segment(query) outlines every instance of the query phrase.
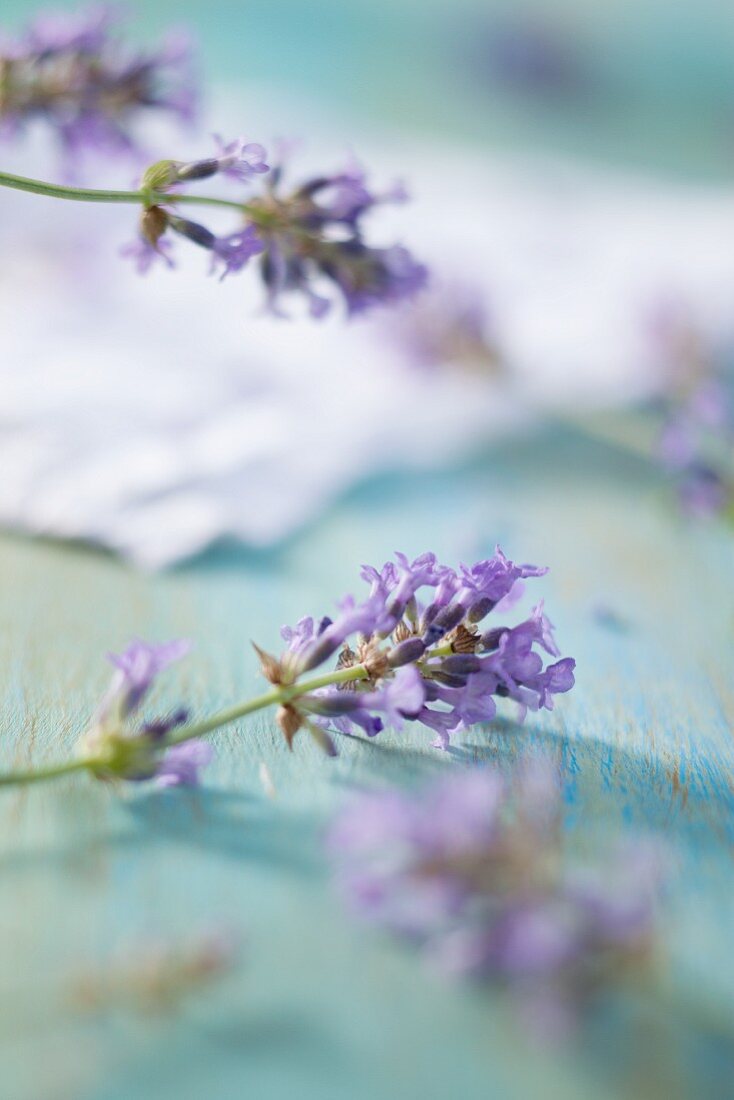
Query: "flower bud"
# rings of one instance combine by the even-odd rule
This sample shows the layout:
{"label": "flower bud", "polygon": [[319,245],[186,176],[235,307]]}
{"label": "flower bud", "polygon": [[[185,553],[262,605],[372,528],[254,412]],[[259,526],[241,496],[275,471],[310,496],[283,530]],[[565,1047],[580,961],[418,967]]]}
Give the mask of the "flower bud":
{"label": "flower bud", "polygon": [[331,717],[348,714],[361,706],[359,696],[355,693],[335,692],[327,695],[304,695],[299,699],[299,704],[306,709],[314,713]]}
{"label": "flower bud", "polygon": [[458,626],[465,616],[465,610],[460,603],[448,606],[438,613],[424,634],[424,640],[428,646],[436,643],[444,634]]}
{"label": "flower bud", "polygon": [[140,232],[144,239],[155,249],[158,243],[168,227],[169,223],[168,214],[159,206],[149,206],[142,212],[140,223]]}
{"label": "flower bud", "polygon": [[420,638],[414,637],[410,637],[400,642],[388,653],[387,657],[390,668],[395,669],[404,665],[412,663],[420,659],[425,652],[426,646],[424,641]]}
{"label": "flower bud", "polygon": [[478,672],[481,668],[481,663],[478,657],[468,654],[453,654],[442,660],[441,666],[441,670],[447,673],[465,676]]}
{"label": "flower bud", "polygon": [[178,180],[177,170],[180,166],[172,160],[160,160],[147,168],[143,175],[140,188],[144,191],[165,191]]}
{"label": "flower bud", "polygon": [[444,687],[455,688],[463,688],[466,684],[466,676],[450,673],[446,673],[438,669],[431,669],[431,678]]}
{"label": "flower bud", "polygon": [[217,174],[220,169],[220,162],[218,158],[209,158],[204,160],[188,163],[176,163],[172,166],[175,173],[174,182],[187,182],[209,178]]}
{"label": "flower bud", "polygon": [[479,642],[481,649],[488,652],[496,650],[499,647],[502,636],[508,632],[508,628],[504,627],[499,627],[486,632],[481,635]]}
{"label": "flower bud", "polygon": [[175,216],[169,215],[169,222],[171,227],[174,231],[207,250],[211,250],[215,247],[217,240],[216,236],[207,228],[197,223]]}
{"label": "flower bud", "polygon": [[475,623],[479,622],[489,614],[495,606],[497,602],[488,597],[484,597],[471,606],[466,617],[470,623]]}
{"label": "flower bud", "polygon": [[320,637],[305,650],[298,660],[298,675],[302,674],[318,667],[331,657],[342,644],[344,639],[326,634]]}

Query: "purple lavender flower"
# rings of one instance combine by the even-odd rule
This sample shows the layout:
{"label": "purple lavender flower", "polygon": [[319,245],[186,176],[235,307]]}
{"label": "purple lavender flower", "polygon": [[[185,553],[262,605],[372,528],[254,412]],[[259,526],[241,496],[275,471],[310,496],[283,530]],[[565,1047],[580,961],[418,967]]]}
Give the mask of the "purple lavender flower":
{"label": "purple lavender flower", "polygon": [[28,46],[38,55],[43,56],[71,51],[86,54],[99,53],[106,44],[108,37],[118,19],[119,9],[111,6],[96,6],[85,12],[65,13],[58,11],[50,11],[39,14],[26,30],[25,39]]}
{"label": "purple lavender flower", "polygon": [[322,249],[324,254],[320,266],[322,273],[333,279],[344,298],[349,316],[355,316],[380,305],[387,305],[413,298],[427,284],[427,268],[413,258],[409,250],[397,244],[389,248],[377,249],[365,245],[361,240],[353,239],[338,246],[323,244]]}
{"label": "purple lavender flower", "polygon": [[216,238],[212,250],[212,269],[216,271],[221,264],[223,268],[220,279],[224,279],[227,275],[240,272],[252,257],[262,253],[264,245],[253,225],[245,228],[226,237]]}
{"label": "purple lavender flower", "polygon": [[187,640],[177,640],[158,645],[151,645],[139,639],[135,639],[121,655],[109,654],[108,657],[116,670],[109,692],[108,698],[117,700],[121,714],[126,717],[138,709],[160,672],[187,654],[191,647]]}
{"label": "purple lavender flower", "polygon": [[215,135],[214,139],[217,145],[217,154],[218,170],[221,174],[238,182],[247,182],[255,176],[267,173],[271,169],[266,162],[266,152],[264,147],[257,143],[249,143],[241,139],[236,139],[230,142],[225,142],[219,135]]}
{"label": "purple lavender flower", "polygon": [[195,785],[198,781],[198,772],[212,759],[212,750],[208,744],[195,739],[174,745],[168,744],[168,735],[187,720],[187,712],[180,708],[166,717],[139,723],[136,728],[133,723],[141,706],[160,673],[186,654],[190,648],[189,641],[179,640],[157,645],[151,645],[138,639],[132,642],[121,655],[108,655],[115,669],[112,681],[80,746],[84,755],[97,763],[92,770],[99,778],[138,781],[156,778],[160,786]]}
{"label": "purple lavender flower", "polygon": [[[410,296],[425,283],[426,272],[403,247],[373,248],[363,241],[360,219],[369,209],[386,201],[402,201],[404,194],[396,189],[379,196],[367,191],[362,173],[354,171],[310,181],[287,198],[278,194],[281,169],[269,170],[263,146],[240,139],[227,143],[218,138],[219,155],[191,162],[163,160],[148,167],[141,181],[141,190],[148,198],[140,223],[141,244],[125,249],[144,274],[158,254],[168,259],[168,230],[211,252],[213,272],[221,269],[221,277],[240,271],[254,255],[262,254],[260,270],[267,289],[269,305],[277,314],[283,293],[297,290],[308,304],[311,317],[321,318],[330,310],[331,299],[323,293],[331,285],[340,290],[350,316],[378,304],[388,304]],[[218,175],[230,176],[241,182],[266,175],[264,192],[242,203],[244,229],[220,238],[205,226],[181,216],[169,209],[181,187]]]}
{"label": "purple lavender flower", "polygon": [[176,266],[172,256],[172,243],[167,240],[159,240],[155,244],[141,235],[137,236],[135,240],[123,246],[120,250],[120,254],[123,258],[132,260],[139,275],[146,275],[154,264],[161,262],[171,270]]}
{"label": "purple lavender flower", "polygon": [[180,36],[170,37],[157,51],[134,53],[123,48],[118,35],[119,9],[105,5],[79,15],[58,12],[39,17],[21,36],[2,45],[0,56],[0,122],[4,131],[13,135],[33,121],[42,120],[57,133],[70,169],[77,168],[80,154],[86,151],[129,152],[136,150],[135,125],[142,116],[156,111],[169,113],[188,123],[196,106],[190,47]]}
{"label": "purple lavender flower", "polygon": [[576,37],[561,23],[521,14],[503,18],[495,27],[479,28],[479,34],[474,34],[473,52],[476,60],[476,68],[493,81],[513,91],[537,97],[559,99],[587,97],[596,90],[594,80],[585,61],[585,53]]}
{"label": "purple lavender flower", "polygon": [[350,596],[341,602],[336,618],[302,618],[295,628],[282,628],[287,648],[280,660],[259,651],[265,674],[272,683],[297,687],[301,677],[336,657],[339,682],[292,698],[278,718],[289,745],[307,714],[309,723],[343,733],[360,730],[373,737],[387,725],[400,730],[405,721],[416,721],[435,732],[437,747],[448,748],[451,736],[495,717],[498,699],[513,699],[522,720],[528,710],[553,709],[555,696],[573,688],[575,661],[567,657],[546,665],[543,653],[560,658],[552,627],[540,603],[519,625],[478,627],[479,623],[506,601],[523,579],[540,577],[547,571],[536,566],[511,562],[498,547],[493,557],[456,571],[439,563],[432,552],[411,560],[401,553],[381,567],[363,566],[361,576],[371,587],[362,602]]}
{"label": "purple lavender flower", "polygon": [[503,374],[504,364],[494,323],[485,299],[478,289],[466,285],[442,284],[432,280],[429,290],[390,315],[388,330],[411,364],[425,370],[452,367],[489,375]]}
{"label": "purple lavender flower", "polygon": [[658,441],[658,457],[663,468],[675,481],[681,506],[686,514],[698,518],[724,513],[734,505],[734,471],[731,464],[734,451],[734,409],[720,351],[708,346],[695,325],[681,310],[669,306],[656,313],[653,333],[664,380],[662,403],[663,424]]}
{"label": "purple lavender flower", "polygon": [[727,482],[719,471],[702,462],[691,462],[681,475],[678,486],[678,493],[681,506],[686,515],[700,519],[724,514],[734,504],[734,487]]}
{"label": "purple lavender flower", "polygon": [[286,196],[279,194],[284,171],[277,167],[268,178],[265,194],[248,203],[248,212],[265,243],[262,270],[270,307],[275,313],[280,313],[282,297],[297,293],[307,300],[312,317],[322,317],[329,309],[329,298],[321,291],[331,286],[340,291],[350,317],[380,304],[391,304],[414,296],[427,282],[427,269],[415,261],[408,250],[399,245],[377,249],[363,241],[362,221],[367,213],[380,204],[405,200],[404,190],[396,188],[380,195],[367,189],[365,174],[359,169],[310,179]]}
{"label": "purple lavender flower", "polygon": [[156,785],[160,787],[187,786],[197,786],[199,782],[199,771],[210,763],[214,754],[212,746],[206,742],[195,739],[167,749],[156,770],[155,777]]}
{"label": "purple lavender flower", "polygon": [[254,227],[250,226],[224,237],[218,237],[203,225],[169,213],[159,206],[146,207],[142,216],[138,238],[121,249],[121,255],[134,261],[139,274],[145,274],[158,259],[172,269],[176,266],[172,258],[172,241],[164,235],[168,229],[211,253],[211,273],[221,271],[220,280],[243,269],[252,257],[263,251],[263,244]]}
{"label": "purple lavender flower", "polygon": [[326,838],[338,884],[350,908],[364,918],[420,945],[434,963],[447,972],[498,979],[525,990],[529,980],[544,989],[549,981],[580,992],[626,960],[639,958],[649,946],[661,873],[660,852],[646,844],[622,847],[598,865],[570,859],[564,849],[560,825],[561,803],[558,779],[547,760],[528,760],[506,780],[496,769],[456,771],[416,794],[392,790],[356,796],[336,818]]}

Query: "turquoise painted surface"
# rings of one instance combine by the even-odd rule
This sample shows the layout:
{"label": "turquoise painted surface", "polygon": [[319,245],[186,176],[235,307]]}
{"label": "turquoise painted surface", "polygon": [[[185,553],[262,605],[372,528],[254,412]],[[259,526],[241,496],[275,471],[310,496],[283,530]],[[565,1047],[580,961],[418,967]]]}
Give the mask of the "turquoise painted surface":
{"label": "turquoise painted surface", "polygon": [[[731,179],[734,143],[734,10],[717,0],[601,0],[593,5],[581,0],[322,0],[130,0],[131,36],[144,43],[173,24],[189,27],[199,45],[206,88],[232,80],[260,84],[293,94],[293,133],[299,133],[298,103],[323,101],[359,146],[364,133],[377,122],[416,133],[512,149],[542,149],[685,176]],[[498,35],[538,26],[572,56],[584,79],[569,93],[520,88],[499,78],[490,58]],[[42,8],[79,10],[83,0],[3,0],[0,23],[16,25]]]}
{"label": "turquoise painted surface", "polygon": [[[541,746],[557,760],[564,778],[570,844],[630,828],[660,831],[673,850],[672,879],[662,918],[660,976],[694,1015],[734,1015],[731,929],[734,925],[731,659],[734,622],[732,535],[716,525],[696,527],[677,519],[643,465],[572,437],[549,435],[486,454],[470,467],[441,475],[386,478],[357,490],[321,522],[271,555],[223,549],[169,575],[148,578],[96,552],[4,536],[0,541],[0,763],[5,767],[56,758],[71,749],[108,677],[102,655],[136,633],[155,639],[184,634],[196,640],[196,652],[167,683],[167,701],[183,698],[199,713],[259,689],[250,638],[275,648],[278,626],[305,613],[322,612],[354,583],[358,563],[433,546],[446,560],[488,552],[498,538],[509,553],[552,566],[543,588],[564,651],[578,658],[578,687],[553,713],[519,728],[509,718],[463,737],[448,756],[431,749],[422,731],[343,742],[340,759],[328,762],[305,740],[289,756],[269,714],[256,717],[216,736],[217,758],[200,793],[118,793],[82,778],[0,796],[0,1019],[2,1095],[10,1100],[198,1100],[201,1096],[277,1098],[578,1097],[722,1097],[731,1094],[732,1041],[631,991],[608,999],[563,1053],[534,1048],[497,993],[442,985],[410,951],[346,919],[329,886],[318,837],[334,808],[355,786],[411,782],[440,768],[491,761],[507,767],[527,745]],[[90,1017],[70,1001],[78,974],[142,938],[179,940],[222,921],[246,936],[242,963],[220,983],[167,1016],[145,1015],[115,1003]],[[275,802],[264,796],[256,772],[265,759],[278,789]],[[593,614],[599,602],[612,607],[626,626],[612,630]]]}
{"label": "turquoise painted surface", "polygon": [[[671,886],[662,915],[660,975],[692,1016],[734,1017],[732,846],[734,840],[733,743],[734,542],[722,527],[686,525],[667,507],[660,486],[641,465],[567,436],[549,436],[486,455],[466,469],[435,476],[382,479],[355,492],[325,519],[272,555],[223,548],[168,576],[149,578],[91,550],[0,537],[0,767],[38,762],[70,752],[108,678],[103,655],[137,634],[157,639],[186,633],[196,641],[196,653],[169,681],[168,700],[185,698],[199,714],[260,689],[250,638],[275,648],[279,624],[324,609],[354,584],[359,562],[432,547],[448,560],[488,553],[497,539],[512,554],[552,566],[543,587],[564,651],[578,658],[578,687],[554,712],[518,728],[509,719],[465,738],[448,756],[435,752],[422,732],[344,744],[339,761],[325,761],[307,741],[288,755],[269,715],[261,715],[216,737],[218,759],[198,794],[118,793],[79,779],[27,792],[0,792],[0,1100],[196,1100],[201,1097],[318,1098],[548,1097],[722,1097],[730,1095],[734,1057],[727,1038],[637,994],[611,998],[562,1054],[532,1047],[497,994],[441,985],[410,952],[347,920],[329,886],[318,838],[333,810],[356,785],[413,782],[437,769],[475,761],[509,766],[529,744],[552,753],[564,775],[570,844],[632,828],[662,832],[673,849]],[[588,34],[615,94],[598,102],[558,105],[514,98],[476,83],[458,61],[472,16],[487,3],[373,3],[158,0],[137,6],[140,38],[173,20],[190,21],[201,38],[207,79],[266,78],[342,107],[359,131],[379,120],[481,142],[537,144],[693,174],[730,174],[730,14],[714,2],[612,4]],[[84,1015],[69,996],[79,975],[130,943],[153,939],[178,941],[222,921],[246,937],[242,963],[223,982],[168,1016],[146,1016],[114,1003],[96,1016]],[[279,795],[266,799],[256,774],[265,759]],[[3,18],[27,16],[38,4],[3,0]],[[615,609],[622,628],[605,627],[593,613],[599,603]]]}

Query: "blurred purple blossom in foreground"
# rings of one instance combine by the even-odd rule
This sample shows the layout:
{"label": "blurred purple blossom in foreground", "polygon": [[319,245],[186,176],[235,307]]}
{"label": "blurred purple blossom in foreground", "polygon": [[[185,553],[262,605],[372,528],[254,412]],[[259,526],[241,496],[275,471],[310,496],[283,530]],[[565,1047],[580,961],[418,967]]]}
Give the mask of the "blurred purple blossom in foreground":
{"label": "blurred purple blossom in foreground", "polygon": [[509,780],[490,767],[454,771],[414,794],[393,790],[358,795],[343,809],[326,838],[340,888],[349,906],[363,917],[421,946],[440,970],[453,974],[495,979],[564,1013],[572,996],[589,992],[599,983],[619,976],[622,967],[634,967],[650,948],[656,897],[662,878],[662,852],[650,842],[625,845],[592,863],[566,854],[561,827],[561,791],[557,776],[548,761],[535,758],[518,767]]}
{"label": "blurred purple blossom in foreground", "polygon": [[678,308],[669,306],[658,311],[654,319],[653,335],[663,367],[665,382],[662,408],[664,420],[658,444],[658,455],[663,466],[675,479],[682,508],[690,516],[701,517],[725,512],[734,505],[734,492],[732,460],[734,456],[734,410],[731,393],[731,379],[726,376],[724,357],[721,351],[708,346],[695,324]]}
{"label": "blurred purple blossom in foreground", "polygon": [[214,752],[208,743],[195,739],[167,748],[165,744],[166,735],[187,721],[188,713],[181,707],[164,718],[133,724],[143,703],[160,673],[189,652],[190,644],[183,639],[155,645],[135,639],[121,655],[108,655],[115,669],[112,681],[82,741],[83,753],[101,762],[94,772],[101,778],[119,778],[131,781],[155,779],[159,786],[195,786],[198,782],[200,769],[210,763]]}
{"label": "blurred purple blossom in foreground", "polygon": [[60,140],[69,169],[76,168],[80,153],[93,150],[105,154],[136,151],[135,126],[144,115],[163,111],[187,123],[194,118],[197,98],[190,45],[181,34],[171,34],[156,51],[131,50],[120,38],[121,8],[101,5],[75,14],[58,10],[37,17],[16,37],[0,34],[0,134],[13,137],[35,120],[45,122]]}
{"label": "blurred purple blossom in foreground", "polygon": [[308,180],[286,194],[281,193],[282,167],[270,169],[263,146],[240,139],[228,143],[217,137],[216,155],[196,162],[161,161],[147,169],[142,186],[160,196],[170,194],[172,203],[183,186],[218,175],[247,185],[262,176],[262,187],[251,197],[243,198],[241,210],[246,226],[226,236],[217,236],[207,227],[170,211],[160,197],[143,211],[138,239],[123,250],[123,254],[134,260],[140,273],[145,274],[157,258],[172,268],[171,232],[210,252],[213,270],[223,277],[241,271],[252,257],[260,255],[260,270],[271,311],[280,316],[284,300],[295,295],[305,300],[312,318],[322,318],[331,309],[331,291],[338,291],[351,317],[378,305],[388,305],[413,297],[427,283],[427,270],[402,246],[375,247],[364,241],[362,221],[369,212],[385,203],[406,201],[404,189],[397,185],[383,194],[369,190],[364,170],[353,166],[345,171]]}
{"label": "blurred purple blossom in foreground", "polygon": [[288,743],[303,725],[333,753],[327,729],[347,733],[360,730],[373,737],[387,724],[399,730],[406,720],[420,722],[436,734],[435,746],[447,748],[452,734],[459,734],[474,724],[493,720],[498,697],[514,699],[521,719],[529,709],[553,708],[554,696],[573,688],[575,660],[567,657],[545,665],[540,651],[559,658],[552,627],[540,604],[518,626],[487,626],[483,621],[494,611],[506,611],[518,595],[519,581],[544,575],[545,569],[509,561],[498,547],[493,557],[456,570],[440,564],[433,553],[426,553],[411,561],[402,553],[379,569],[364,565],[361,577],[371,586],[368,596],[360,602],[349,596],[341,601],[337,618],[301,619],[295,628],[281,631],[288,648],[280,661],[261,652],[263,672],[274,683],[289,684],[338,655],[337,668],[346,673],[361,666],[367,676],[304,694],[280,710],[278,719]]}

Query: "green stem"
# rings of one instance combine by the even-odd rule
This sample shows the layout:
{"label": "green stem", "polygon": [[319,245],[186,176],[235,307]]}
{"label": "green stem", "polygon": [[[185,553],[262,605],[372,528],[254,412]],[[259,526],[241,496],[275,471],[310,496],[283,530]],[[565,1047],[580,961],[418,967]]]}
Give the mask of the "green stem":
{"label": "green stem", "polygon": [[167,738],[167,744],[174,745],[205,735],[252,713],[272,705],[281,705],[326,686],[360,680],[369,677],[364,665],[357,665],[352,667],[331,672],[312,679],[291,685],[277,687],[253,699],[226,709],[201,722],[182,727]]}
{"label": "green stem", "polygon": [[173,192],[145,191],[141,190],[127,191],[90,189],[56,184],[6,173],[0,171],[0,186],[50,197],[72,201],[106,203],[152,205],[179,204],[194,204],[214,206],[237,210],[240,212],[247,211],[247,205],[233,201],[214,197],[191,194],[184,195]]}
{"label": "green stem", "polygon": [[[208,734],[247,715],[270,706],[284,704],[298,697],[323,687],[368,678],[368,673],[364,666],[358,665],[350,668],[337,670],[296,684],[276,687],[249,701],[227,708],[200,722],[181,727],[166,739],[166,746],[176,745]],[[54,779],[76,772],[104,769],[106,762],[92,757],[82,757],[45,768],[22,770],[0,774],[0,786],[22,785]]]}
{"label": "green stem", "polygon": [[[201,721],[180,727],[166,738],[165,746],[173,746],[207,735],[250,714],[271,706],[285,705],[300,697],[324,687],[368,679],[369,673],[364,665],[360,664],[319,675],[310,679],[288,685],[277,686],[253,699],[224,709]],[[20,785],[52,779],[78,771],[104,769],[107,762],[90,757],[83,757],[43,769],[12,772],[0,775],[0,786]],[[445,656],[453,651],[449,643],[429,650],[425,657]]]}
{"label": "green stem", "polygon": [[88,759],[76,759],[41,769],[23,770],[0,774],[0,786],[27,784],[54,779],[73,772],[88,770],[97,766],[98,762],[90,758]]}

